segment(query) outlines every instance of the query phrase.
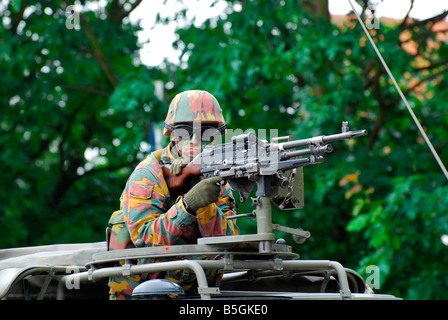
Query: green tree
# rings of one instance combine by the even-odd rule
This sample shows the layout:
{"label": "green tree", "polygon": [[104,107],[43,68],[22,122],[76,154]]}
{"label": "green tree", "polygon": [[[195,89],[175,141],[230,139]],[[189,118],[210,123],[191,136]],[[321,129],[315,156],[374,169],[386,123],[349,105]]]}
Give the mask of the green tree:
{"label": "green tree", "polygon": [[142,141],[146,141],[151,122],[161,120],[158,107],[160,102],[154,95],[154,79],[149,70],[138,63],[136,36],[137,28],[129,23],[128,15],[140,1],[113,1],[89,11],[83,0],[78,7],[68,7],[69,1],[2,1],[0,13],[3,18],[0,27],[0,72],[1,76],[0,103],[1,189],[0,223],[8,230],[1,238],[0,246],[5,247],[62,242],[95,241],[103,240],[108,217],[118,207],[120,192],[132,168],[147,150],[140,150]]}
{"label": "green tree", "polygon": [[[303,245],[295,248],[304,258],[336,260],[364,274],[368,265],[377,265],[380,271],[380,292],[388,292],[409,298],[446,298],[447,268],[446,248],[439,238],[448,231],[446,216],[446,182],[382,67],[353,15],[343,24],[330,23],[312,10],[302,10],[302,1],[260,1],[230,2],[224,19],[211,19],[199,27],[191,26],[178,30],[177,46],[184,49],[182,59],[189,62],[170,76],[177,91],[192,87],[200,87],[215,93],[231,118],[232,128],[279,129],[279,134],[294,134],[297,138],[338,132],[342,120],[348,120],[354,130],[364,128],[370,132],[368,137],[342,143],[335,143],[335,150],[322,165],[305,168],[305,209],[296,212],[274,214],[276,222],[310,230],[313,236]],[[448,158],[444,145],[447,138],[445,104],[442,98],[448,93],[443,76],[447,70],[447,44],[437,39],[438,33],[431,27],[446,16],[445,12],[430,19],[419,21],[407,19],[397,23],[385,23],[371,33],[426,128],[442,159]],[[240,220],[239,224],[247,231],[253,232],[253,222]],[[410,45],[413,50],[403,50]],[[366,10],[367,2],[361,2]],[[243,205],[242,210],[251,210]]]}

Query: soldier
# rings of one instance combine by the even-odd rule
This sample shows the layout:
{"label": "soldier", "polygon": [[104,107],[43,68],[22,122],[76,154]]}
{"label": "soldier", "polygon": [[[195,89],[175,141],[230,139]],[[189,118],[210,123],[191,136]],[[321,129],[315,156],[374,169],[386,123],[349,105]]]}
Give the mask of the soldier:
{"label": "soldier", "polygon": [[[228,216],[236,213],[235,201],[228,184],[223,185],[217,184],[222,179],[218,177],[207,179],[195,178],[183,192],[169,190],[161,168],[165,164],[171,164],[171,173],[177,175],[201,150],[202,146],[213,141],[213,136],[203,133],[207,128],[209,132],[224,134],[227,126],[220,105],[214,96],[205,91],[192,90],[183,92],[175,96],[170,105],[164,125],[164,135],[171,137],[168,146],[151,154],[137,166],[129,178],[120,199],[121,210],[114,212],[109,222],[112,230],[110,237],[109,244],[111,250],[134,248],[138,246],[164,246],[196,243],[197,238],[204,237],[235,235],[239,232],[234,220],[226,220]],[[109,282],[110,290],[110,299],[130,299],[135,286],[148,279],[164,277],[179,283],[175,273],[156,273],[143,278],[139,275],[130,277],[111,277]],[[185,289],[191,286],[191,280],[183,284]]]}

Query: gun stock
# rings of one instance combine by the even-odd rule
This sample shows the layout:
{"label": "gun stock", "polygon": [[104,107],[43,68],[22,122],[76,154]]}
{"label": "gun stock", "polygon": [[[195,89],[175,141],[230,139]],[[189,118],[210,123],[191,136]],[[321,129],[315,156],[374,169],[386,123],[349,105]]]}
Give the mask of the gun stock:
{"label": "gun stock", "polygon": [[193,177],[201,175],[200,166],[196,163],[190,163],[184,167],[179,175],[175,175],[171,173],[170,166],[169,164],[165,164],[161,166],[165,180],[166,180],[168,188],[171,190],[178,190],[188,186],[188,181]]}

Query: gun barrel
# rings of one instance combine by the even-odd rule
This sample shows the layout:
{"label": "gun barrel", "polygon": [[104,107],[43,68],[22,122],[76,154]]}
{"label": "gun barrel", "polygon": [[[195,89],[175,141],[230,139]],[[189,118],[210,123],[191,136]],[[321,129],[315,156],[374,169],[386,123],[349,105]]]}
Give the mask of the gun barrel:
{"label": "gun barrel", "polygon": [[342,133],[326,136],[325,135],[323,141],[326,143],[334,141],[349,139],[353,138],[367,135],[367,130],[359,130],[355,131],[350,131]]}
{"label": "gun barrel", "polygon": [[332,135],[324,136],[326,135],[304,139],[292,141],[278,144],[278,149],[282,150],[286,150],[291,149],[318,144],[327,143],[340,140],[350,139],[356,137],[363,136],[367,135],[367,130],[359,130],[355,131],[350,131]]}

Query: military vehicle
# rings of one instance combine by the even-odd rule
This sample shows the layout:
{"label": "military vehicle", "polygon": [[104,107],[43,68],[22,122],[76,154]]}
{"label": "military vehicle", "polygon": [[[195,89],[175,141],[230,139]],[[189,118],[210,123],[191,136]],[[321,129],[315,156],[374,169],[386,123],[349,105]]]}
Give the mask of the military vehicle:
{"label": "military vehicle", "polygon": [[[181,286],[167,280],[148,280],[135,288],[134,295],[147,298],[186,299],[200,299],[204,300],[230,298],[258,300],[259,299],[312,299],[321,300],[398,299],[392,295],[376,294],[366,284],[362,277],[352,270],[345,268],[338,262],[326,260],[299,260],[299,255],[291,252],[290,247],[280,240],[273,244],[271,253],[258,253],[258,241],[250,241],[237,244],[204,244],[163,247],[151,247],[110,251],[106,251],[106,242],[78,244],[68,244],[6,249],[0,251],[0,298],[9,300],[76,299],[108,299],[108,278],[113,275],[128,275],[174,270],[183,270],[187,274],[192,271],[197,278],[199,296],[185,296]],[[208,286],[205,274],[206,269],[216,269],[223,274],[219,284],[215,286]],[[221,257],[215,260],[194,260],[188,258],[196,255]],[[166,261],[137,264],[136,260],[145,258],[155,260],[168,259]],[[126,260],[124,265],[116,267],[116,262]],[[182,255],[183,260],[169,260]]]}
{"label": "military vehicle", "polygon": [[[133,249],[109,250],[107,234],[105,243],[65,244],[0,250],[0,299],[108,299],[108,277],[119,275],[128,276],[176,270],[181,270],[182,276],[189,277],[193,274],[197,285],[196,295],[186,295],[181,286],[165,279],[153,279],[142,283],[134,289],[133,296],[148,299],[170,299],[174,300],[195,299],[207,300],[214,299],[339,299],[398,299],[393,295],[375,294],[359,274],[335,261],[321,260],[301,260],[298,254],[293,252],[284,239],[275,239],[274,231],[289,232],[297,243],[302,243],[310,237],[310,232],[273,223],[271,203],[283,211],[303,208],[303,167],[324,162],[322,155],[333,150],[329,142],[359,137],[367,134],[367,130],[349,131],[348,122],[343,122],[341,133],[292,141],[290,137],[275,138],[271,143],[259,139],[252,133],[237,135],[229,143],[206,147],[195,166],[204,176],[219,176],[228,181],[232,189],[240,194],[240,201],[246,201],[256,185],[255,197],[251,199],[255,211],[228,217],[234,219],[251,217],[257,225],[257,234],[199,238],[197,244],[147,247],[143,241],[137,240]],[[208,283],[206,275],[207,270],[215,270],[219,276],[214,284]]]}

